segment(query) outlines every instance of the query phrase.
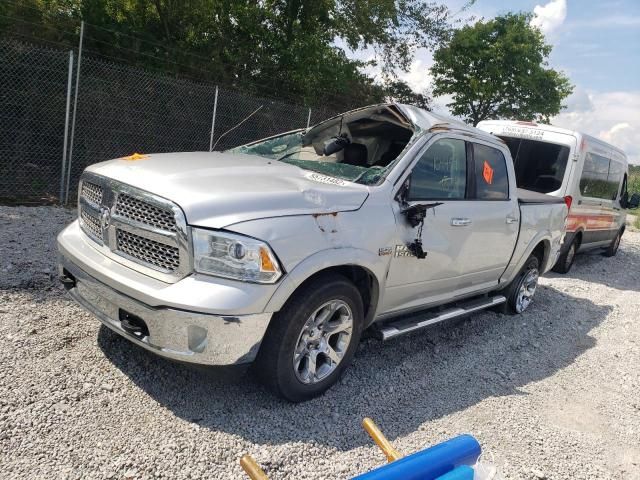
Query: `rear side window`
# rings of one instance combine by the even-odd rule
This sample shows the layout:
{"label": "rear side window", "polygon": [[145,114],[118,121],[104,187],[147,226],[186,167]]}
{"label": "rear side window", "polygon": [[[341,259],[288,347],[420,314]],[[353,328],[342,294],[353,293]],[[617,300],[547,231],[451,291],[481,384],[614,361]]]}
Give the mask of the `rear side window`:
{"label": "rear side window", "polygon": [[615,200],[618,196],[619,191],[619,187],[623,179],[625,172],[625,166],[622,164],[611,159],[609,170],[608,178],[607,180],[609,192],[611,193],[610,199]]}
{"label": "rear side window", "polygon": [[624,174],[624,167],[617,162],[611,161],[607,158],[591,152],[586,152],[583,169],[580,181],[580,191],[583,196],[588,197],[612,200],[617,197],[619,186]]}
{"label": "rear side window", "polygon": [[516,176],[516,182],[518,187],[542,193],[549,193],[560,189],[563,181],[570,152],[570,148],[567,146],[534,140],[509,137],[500,137],[507,143],[513,159]]}
{"label": "rear side window", "polygon": [[435,142],[426,150],[413,169],[410,178],[408,200],[455,199],[464,199],[466,191],[466,150],[464,141],[456,139],[442,139]]}
{"label": "rear side window", "polygon": [[480,200],[506,200],[509,196],[509,192],[508,177],[506,163],[504,156],[498,149],[479,144],[473,143],[474,169],[474,177],[476,189],[476,198]]}

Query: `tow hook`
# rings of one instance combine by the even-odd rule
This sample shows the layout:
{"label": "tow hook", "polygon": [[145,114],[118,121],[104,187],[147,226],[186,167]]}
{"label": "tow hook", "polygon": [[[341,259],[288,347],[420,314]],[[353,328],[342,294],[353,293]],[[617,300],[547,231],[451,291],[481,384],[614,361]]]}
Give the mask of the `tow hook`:
{"label": "tow hook", "polygon": [[131,335],[139,339],[142,339],[149,336],[149,330],[146,324],[142,318],[120,309],[119,312],[119,318],[122,329]]}
{"label": "tow hook", "polygon": [[63,273],[58,276],[59,280],[63,285],[66,290],[71,290],[71,289],[76,287],[76,281],[75,277],[66,270],[63,270]]}

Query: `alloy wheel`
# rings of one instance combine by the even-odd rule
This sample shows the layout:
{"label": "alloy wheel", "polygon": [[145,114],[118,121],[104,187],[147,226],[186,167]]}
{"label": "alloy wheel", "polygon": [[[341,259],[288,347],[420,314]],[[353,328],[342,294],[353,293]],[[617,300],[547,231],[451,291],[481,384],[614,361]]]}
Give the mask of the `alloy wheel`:
{"label": "alloy wheel", "polygon": [[521,313],[528,308],[532,301],[537,287],[539,277],[539,273],[537,269],[533,268],[528,270],[520,285],[516,299],[516,309],[517,313]]}
{"label": "alloy wheel", "polygon": [[312,313],[306,322],[297,340],[293,358],[293,366],[297,379],[304,384],[315,384],[326,378],[338,367],[347,351],[351,340],[354,320],[352,311],[348,304],[341,300],[332,300],[325,303]]}

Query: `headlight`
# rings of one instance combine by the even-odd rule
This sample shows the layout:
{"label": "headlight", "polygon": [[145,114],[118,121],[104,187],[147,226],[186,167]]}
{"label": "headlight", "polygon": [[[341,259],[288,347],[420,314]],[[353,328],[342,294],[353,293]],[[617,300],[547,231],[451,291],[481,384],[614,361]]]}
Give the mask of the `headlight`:
{"label": "headlight", "polygon": [[192,228],[192,232],[194,256],[194,267],[197,272],[212,275],[246,281],[261,283],[275,283],[281,276],[282,272],[276,257],[266,243],[247,237],[230,233]]}

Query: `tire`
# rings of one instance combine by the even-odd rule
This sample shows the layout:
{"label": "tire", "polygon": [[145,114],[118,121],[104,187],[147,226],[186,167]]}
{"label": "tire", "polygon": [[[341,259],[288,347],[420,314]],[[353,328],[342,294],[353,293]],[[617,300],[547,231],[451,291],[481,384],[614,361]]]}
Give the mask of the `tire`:
{"label": "tire", "polygon": [[569,247],[559,257],[556,263],[552,269],[553,271],[558,273],[565,274],[569,272],[575,260],[575,256],[576,256],[579,245],[577,237],[575,237]]}
{"label": "tire", "polygon": [[335,274],[325,274],[305,285],[290,298],[281,311],[274,316],[261,345],[254,367],[258,379],[276,394],[292,402],[301,402],[320,395],[337,382],[352,360],[361,336],[364,316],[362,299],[356,286],[343,276]]}
{"label": "tire", "polygon": [[623,232],[621,229],[616,235],[616,236],[612,241],[611,243],[603,253],[604,257],[611,257],[615,256],[618,250],[621,239]]}
{"label": "tire", "polygon": [[527,260],[518,274],[507,287],[502,291],[507,300],[502,309],[503,313],[512,314],[518,314],[522,313],[528,308],[532,301],[537,287],[539,275],[539,259],[532,254]]}

